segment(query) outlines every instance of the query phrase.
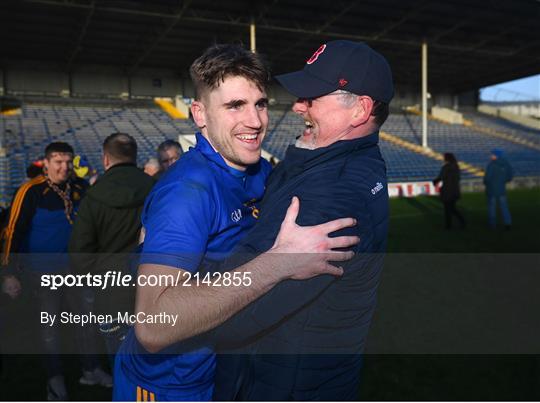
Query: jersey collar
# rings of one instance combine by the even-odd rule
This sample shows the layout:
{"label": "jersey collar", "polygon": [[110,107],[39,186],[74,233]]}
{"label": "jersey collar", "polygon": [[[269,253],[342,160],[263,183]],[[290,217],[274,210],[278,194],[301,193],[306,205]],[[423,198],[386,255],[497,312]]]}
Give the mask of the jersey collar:
{"label": "jersey collar", "polygon": [[[208,140],[200,132],[196,132],[196,145],[195,149],[199,151],[204,157],[213,162],[223,169],[227,171],[232,175],[239,178],[244,178],[251,170],[252,166],[249,167],[244,171],[239,170],[229,166],[218,152],[216,152]],[[253,165],[257,167],[259,163]]]}

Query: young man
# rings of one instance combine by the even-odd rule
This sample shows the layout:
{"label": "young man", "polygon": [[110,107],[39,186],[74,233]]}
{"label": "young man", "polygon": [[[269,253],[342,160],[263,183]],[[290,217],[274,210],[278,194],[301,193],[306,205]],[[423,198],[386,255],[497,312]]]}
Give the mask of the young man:
{"label": "young man", "polygon": [[[191,65],[191,75],[197,91],[197,99],[190,108],[199,130],[196,146],[171,167],[154,188],[147,200],[142,219],[146,231],[138,278],[153,276],[180,276],[181,284],[137,288],[136,311],[148,315],[168,314],[180,319],[178,324],[162,323],[135,323],[135,331],[130,333],[116,358],[114,400],[210,400],[213,391],[215,356],[210,347],[203,347],[188,354],[180,354],[175,342],[202,332],[215,326],[286,278],[307,278],[322,273],[341,275],[341,270],[329,264],[329,260],[340,261],[351,257],[351,252],[332,252],[333,248],[346,247],[358,241],[356,237],[328,238],[328,233],[355,223],[353,219],[344,219],[316,227],[299,228],[294,221],[300,204],[295,200],[271,251],[235,270],[234,276],[243,280],[235,286],[224,282],[204,283],[195,277],[201,266],[207,266],[229,255],[234,246],[254,224],[258,215],[258,202],[262,197],[270,167],[266,161],[260,160],[261,146],[268,124],[266,88],[269,78],[268,71],[257,55],[235,45],[217,45],[210,48]],[[307,253],[303,259],[292,260],[283,255],[296,250]]]}

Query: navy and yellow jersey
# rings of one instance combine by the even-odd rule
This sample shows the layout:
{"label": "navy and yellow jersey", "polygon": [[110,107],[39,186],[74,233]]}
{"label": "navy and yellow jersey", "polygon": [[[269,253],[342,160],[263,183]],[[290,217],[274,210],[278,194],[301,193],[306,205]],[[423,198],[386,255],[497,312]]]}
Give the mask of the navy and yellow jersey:
{"label": "navy and yellow jersey", "polygon": [[[185,270],[194,273],[229,255],[236,244],[256,222],[258,215],[258,204],[263,195],[266,181],[271,169],[270,163],[263,160],[244,171],[239,171],[228,166],[221,155],[217,153],[206,139],[198,132],[196,146],[189,151],[162,176],[147,198],[141,219],[146,232],[140,263],[164,265]],[[215,364],[215,356],[211,348],[207,347],[184,354],[178,354],[178,349],[174,344],[156,355],[148,354],[137,340],[133,329],[131,329],[117,354],[116,360],[114,400],[131,399],[122,393],[134,393],[135,388],[119,381],[124,375],[132,383],[156,394],[157,400],[209,400],[212,392]]]}
{"label": "navy and yellow jersey", "polygon": [[[64,201],[47,183],[46,177],[40,175],[22,185],[15,194],[11,207],[8,224],[3,233],[4,247],[2,263],[6,266],[9,262],[9,256],[13,253],[66,253],[72,226],[65,213]],[[71,181],[71,199],[73,203],[73,212],[75,213],[81,199],[84,195],[88,185],[84,180],[78,178]],[[65,184],[58,188],[65,190]]]}

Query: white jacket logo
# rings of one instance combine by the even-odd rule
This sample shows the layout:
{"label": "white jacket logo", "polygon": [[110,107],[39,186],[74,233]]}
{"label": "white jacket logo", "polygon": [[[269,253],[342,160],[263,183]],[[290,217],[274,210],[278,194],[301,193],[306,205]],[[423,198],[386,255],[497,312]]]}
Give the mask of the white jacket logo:
{"label": "white jacket logo", "polygon": [[239,222],[242,218],[242,214],[241,209],[236,209],[238,210],[234,210],[231,214],[231,218],[233,222]]}
{"label": "white jacket logo", "polygon": [[374,195],[379,192],[379,191],[383,189],[383,186],[381,182],[377,182],[375,187],[371,189],[371,193]]}

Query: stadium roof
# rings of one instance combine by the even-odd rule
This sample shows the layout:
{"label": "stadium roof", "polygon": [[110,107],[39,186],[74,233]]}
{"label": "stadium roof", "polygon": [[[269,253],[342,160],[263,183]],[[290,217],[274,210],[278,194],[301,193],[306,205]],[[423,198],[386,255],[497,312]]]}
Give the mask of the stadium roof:
{"label": "stadium roof", "polygon": [[387,56],[394,70],[395,80],[398,85],[418,88],[420,81],[420,45],[424,37],[429,47],[429,84],[431,90],[465,91],[534,74],[540,73],[540,0],[534,0],[371,0],[355,1],[333,0],[231,0],[227,1],[201,0],[9,0],[0,2],[0,29],[2,41],[0,67],[6,67],[19,60],[52,61],[65,71],[71,71],[84,64],[119,65],[128,75],[142,68],[171,68],[185,76],[189,65],[205,47],[215,42],[241,42],[248,45],[250,21],[256,22],[257,50],[268,57],[274,74],[298,69],[320,44],[332,39],[348,39],[364,41]]}

